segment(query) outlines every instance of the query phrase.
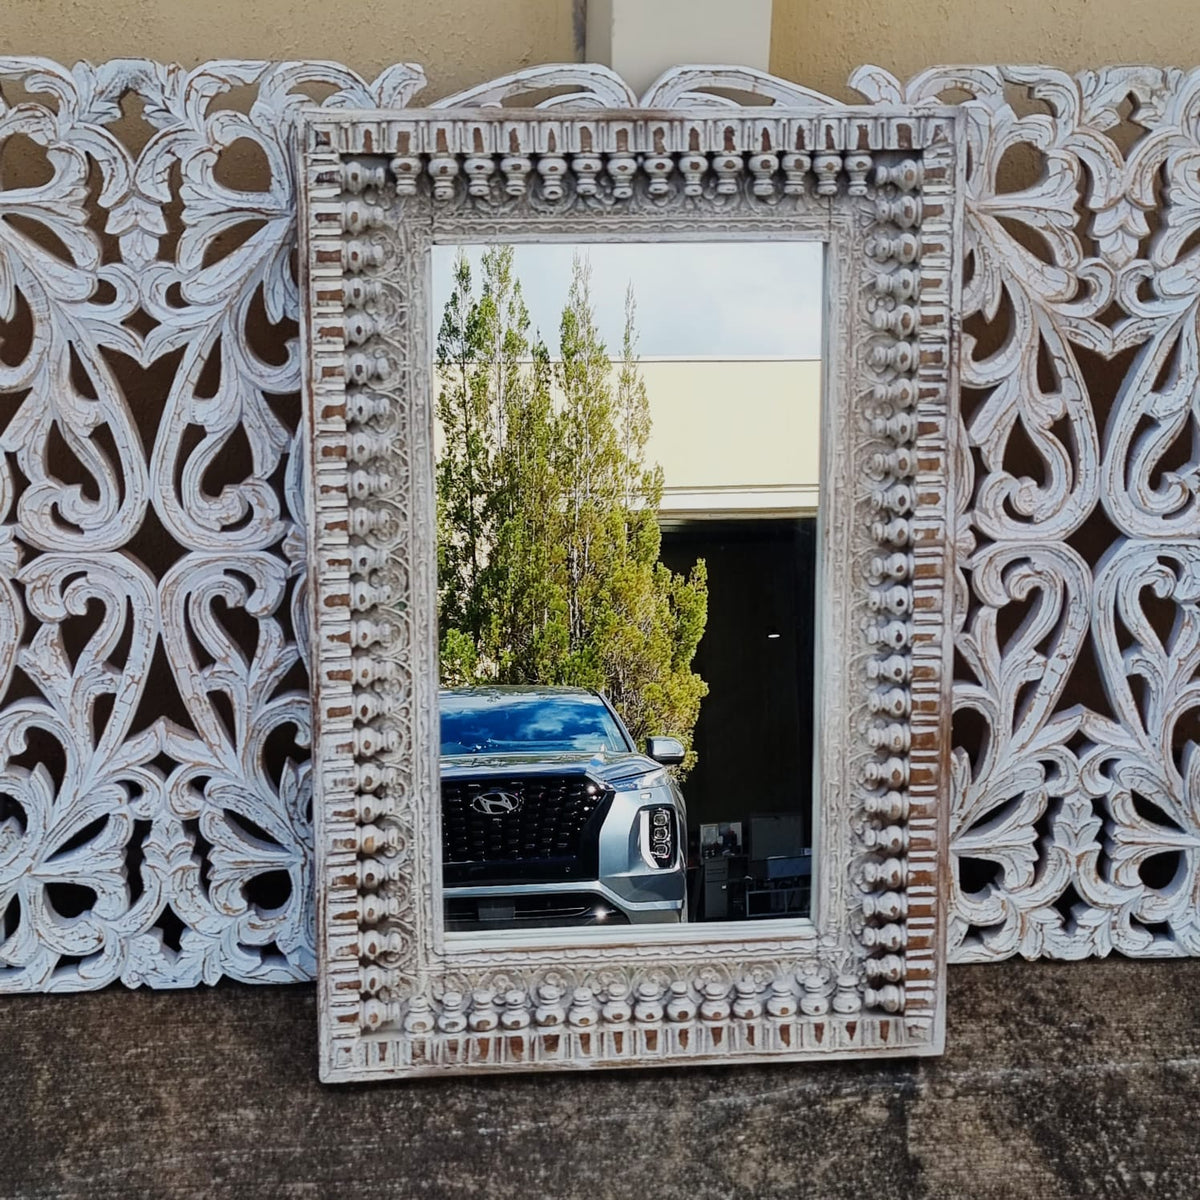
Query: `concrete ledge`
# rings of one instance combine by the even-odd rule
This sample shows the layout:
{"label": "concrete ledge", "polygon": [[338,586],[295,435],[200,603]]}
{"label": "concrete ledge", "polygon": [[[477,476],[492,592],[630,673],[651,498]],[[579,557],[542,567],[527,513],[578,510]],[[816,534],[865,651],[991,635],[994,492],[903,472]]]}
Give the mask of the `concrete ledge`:
{"label": "concrete ledge", "polygon": [[313,989],[223,985],[211,990],[16,997],[0,1000],[0,1197],[162,1197],[168,1200],[354,1196],[366,1171],[378,1181],[360,1192],[374,1200],[436,1198],[773,1200],[793,1197],[970,1200],[1142,1197],[1194,1199],[1200,1167],[1194,1116],[1200,1108],[1200,961],[1140,962],[1112,960],[1074,964],[1012,962],[951,970],[949,1052],[944,1059],[909,1063],[618,1073],[329,1088],[317,1084]]}

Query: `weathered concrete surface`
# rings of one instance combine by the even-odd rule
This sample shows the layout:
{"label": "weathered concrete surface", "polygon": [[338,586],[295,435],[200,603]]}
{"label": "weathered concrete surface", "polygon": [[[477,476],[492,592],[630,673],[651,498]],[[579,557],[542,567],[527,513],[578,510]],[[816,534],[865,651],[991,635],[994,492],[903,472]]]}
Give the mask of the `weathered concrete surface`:
{"label": "weathered concrete surface", "polygon": [[[316,1083],[313,990],[224,986],[208,991],[21,997],[0,1002],[0,1197],[303,1198],[364,1195],[376,1200],[440,1198],[772,1200],[785,1197],[986,1200],[1200,1197],[1200,962],[1109,961],[1066,965],[1016,962],[951,970],[949,1054],[937,1062],[512,1077],[334,1089]],[[360,1192],[351,1183],[368,1168],[383,1183]]]}

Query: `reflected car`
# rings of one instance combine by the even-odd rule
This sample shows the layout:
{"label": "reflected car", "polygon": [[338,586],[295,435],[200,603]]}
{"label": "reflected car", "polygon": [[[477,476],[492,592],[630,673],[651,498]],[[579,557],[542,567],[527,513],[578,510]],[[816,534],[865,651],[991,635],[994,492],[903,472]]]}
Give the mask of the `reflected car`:
{"label": "reflected car", "polygon": [[610,703],[599,692],[567,687],[484,686],[445,690],[440,693],[443,884],[446,928],[453,931],[589,925],[671,923],[686,920],[685,807],[681,791],[667,768],[682,762],[685,747],[675,738],[649,738],[642,754]]}

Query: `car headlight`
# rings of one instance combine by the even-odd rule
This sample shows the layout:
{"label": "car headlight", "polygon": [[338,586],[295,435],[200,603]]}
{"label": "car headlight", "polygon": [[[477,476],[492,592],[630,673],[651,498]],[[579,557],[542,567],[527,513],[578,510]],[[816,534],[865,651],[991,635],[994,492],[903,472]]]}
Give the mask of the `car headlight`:
{"label": "car headlight", "polygon": [[610,785],[616,792],[625,792],[658,787],[666,783],[667,777],[666,771],[660,768],[644,773],[631,776],[627,778],[610,781]]}
{"label": "car headlight", "polygon": [[678,844],[677,817],[672,805],[652,805],[641,809],[639,815],[639,846],[643,860],[650,866],[657,869],[670,868],[675,862]]}

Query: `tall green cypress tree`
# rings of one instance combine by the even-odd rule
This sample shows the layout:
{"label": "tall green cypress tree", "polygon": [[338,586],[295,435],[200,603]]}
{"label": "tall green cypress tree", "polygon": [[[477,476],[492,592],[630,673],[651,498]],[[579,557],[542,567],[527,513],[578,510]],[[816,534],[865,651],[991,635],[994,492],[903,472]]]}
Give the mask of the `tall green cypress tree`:
{"label": "tall green cypress tree", "polygon": [[443,681],[572,684],[605,690],[637,739],[656,733],[674,734],[689,744],[706,686],[690,667],[706,623],[707,589],[703,562],[684,578],[659,563],[660,537],[656,514],[662,498],[662,470],[644,462],[651,417],[645,386],[637,365],[634,299],[628,293],[622,352],[617,374],[596,326],[587,260],[576,257],[560,330],[561,358],[553,364],[543,342],[529,339],[529,319],[513,269],[512,247],[498,247],[483,255],[481,292],[476,296],[464,257],[455,264],[455,288],[445,309],[437,348],[441,441],[438,472],[440,630]]}
{"label": "tall green cypress tree", "polygon": [[547,348],[539,339],[531,348],[531,362],[522,388],[512,390],[505,423],[508,436],[497,451],[497,486],[494,512],[494,544],[489,573],[487,646],[490,661],[495,663],[495,678],[504,682],[550,682],[558,680],[558,666],[569,648],[568,604],[559,516],[563,502],[561,482],[553,467],[553,447],[555,430],[551,364]]}
{"label": "tall green cypress tree", "polygon": [[488,413],[486,348],[479,302],[473,294],[471,272],[464,254],[455,260],[452,293],[445,306],[435,349],[439,387],[436,410],[441,440],[436,473],[437,493],[439,616],[443,676],[448,682],[465,683],[475,676],[479,651],[478,628],[483,615],[482,576],[487,559],[486,511],[492,487],[486,438]]}

